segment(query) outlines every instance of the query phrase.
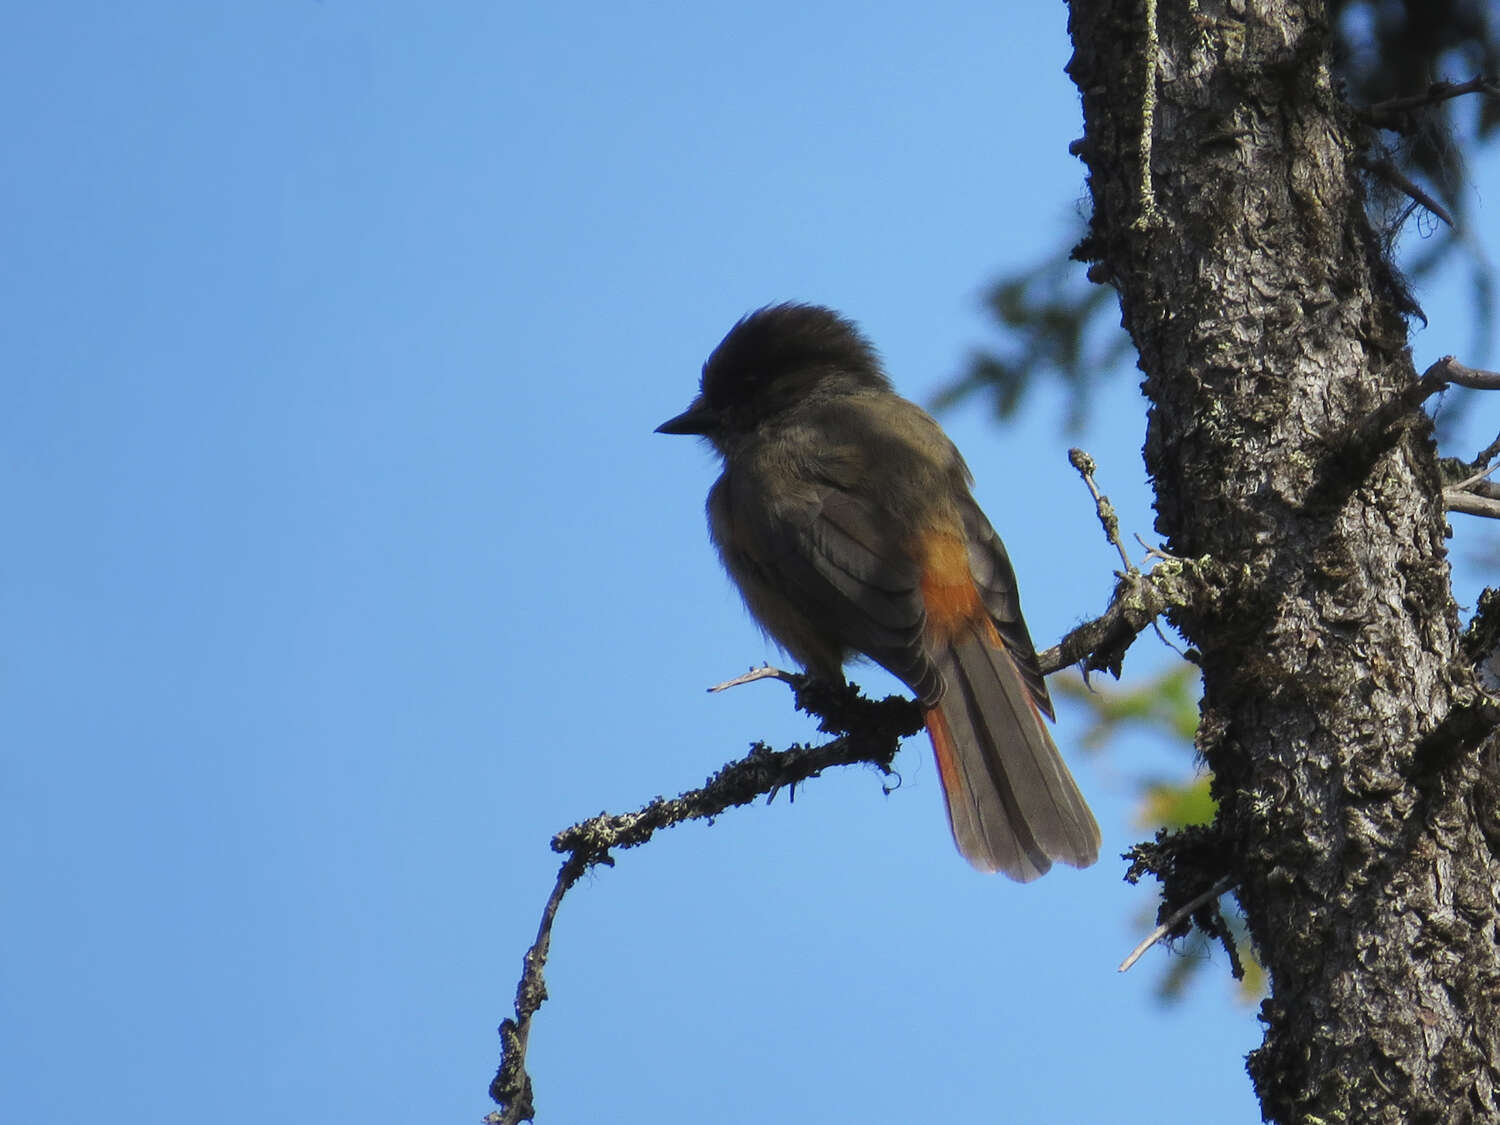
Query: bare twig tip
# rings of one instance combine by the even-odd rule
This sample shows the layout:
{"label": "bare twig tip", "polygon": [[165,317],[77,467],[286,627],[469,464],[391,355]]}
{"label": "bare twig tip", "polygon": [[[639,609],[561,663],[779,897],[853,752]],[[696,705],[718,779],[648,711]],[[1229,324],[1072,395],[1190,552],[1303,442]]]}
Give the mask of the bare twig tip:
{"label": "bare twig tip", "polygon": [[1081,476],[1095,502],[1096,512],[1109,542],[1116,548],[1129,575],[1135,575],[1139,572],[1129,557],[1121,541],[1118,518],[1108,498],[1099,491],[1093,478],[1098,466],[1093,458],[1079,447],[1069,449],[1069,462]]}
{"label": "bare twig tip", "polygon": [[1210,888],[1194,898],[1174,912],[1151,932],[1142,942],[1138,944],[1118,967],[1118,972],[1126,972],[1156,943],[1166,937],[1174,928],[1200,908],[1231,890],[1238,882],[1233,876],[1225,876],[1213,884]]}
{"label": "bare twig tip", "polygon": [[795,683],[797,679],[796,675],[767,664],[753,669],[742,675],[707,688],[708,693],[719,693],[733,687],[769,678],[777,679],[789,684]]}

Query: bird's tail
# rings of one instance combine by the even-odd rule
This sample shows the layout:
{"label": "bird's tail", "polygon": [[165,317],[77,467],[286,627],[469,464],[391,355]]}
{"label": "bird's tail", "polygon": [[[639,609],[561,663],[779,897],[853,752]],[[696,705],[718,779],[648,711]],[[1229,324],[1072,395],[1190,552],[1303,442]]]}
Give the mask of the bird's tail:
{"label": "bird's tail", "polygon": [[1031,881],[1049,870],[1054,859],[1081,868],[1096,861],[1101,840],[1098,826],[1050,735],[1043,717],[1006,649],[991,630],[976,629],[956,637],[936,661],[946,687],[940,701],[926,714],[926,725],[934,746],[954,838],[961,853],[977,869],[1003,872],[1018,881]]}

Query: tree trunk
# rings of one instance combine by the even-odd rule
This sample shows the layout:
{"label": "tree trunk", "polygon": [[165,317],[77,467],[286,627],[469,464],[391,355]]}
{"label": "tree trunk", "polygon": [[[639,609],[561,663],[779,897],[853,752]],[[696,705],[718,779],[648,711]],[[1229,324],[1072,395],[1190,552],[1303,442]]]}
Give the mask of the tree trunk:
{"label": "tree trunk", "polygon": [[1248,1061],[1268,1121],[1378,1123],[1500,1120],[1500,870],[1473,805],[1483,772],[1474,680],[1462,658],[1445,554],[1445,514],[1429,421],[1416,409],[1373,431],[1366,421],[1414,381],[1402,310],[1411,306],[1372,229],[1357,163],[1362,133],[1330,70],[1330,30],[1322,3],[1278,0],[1157,1],[1071,0],[1072,75],[1083,97],[1093,222],[1079,254],[1094,263],[1090,275],[1116,285],[1151,403],[1145,456],[1156,487],[1157,528],[1174,554],[1214,559],[1227,581],[1173,621],[1194,646],[1205,677],[1199,746],[1215,773],[1219,838],[1272,989],[1262,1011],[1266,1039]]}

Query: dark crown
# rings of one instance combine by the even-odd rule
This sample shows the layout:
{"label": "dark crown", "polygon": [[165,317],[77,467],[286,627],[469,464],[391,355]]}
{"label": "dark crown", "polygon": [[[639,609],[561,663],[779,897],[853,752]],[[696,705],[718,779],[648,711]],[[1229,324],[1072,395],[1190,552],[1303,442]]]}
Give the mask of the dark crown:
{"label": "dark crown", "polygon": [[701,391],[706,404],[715,411],[732,410],[759,402],[771,406],[765,399],[803,392],[833,376],[840,384],[882,389],[890,389],[874,348],[851,321],[824,307],[793,303],[766,306],[742,318],[717,346],[704,366]]}

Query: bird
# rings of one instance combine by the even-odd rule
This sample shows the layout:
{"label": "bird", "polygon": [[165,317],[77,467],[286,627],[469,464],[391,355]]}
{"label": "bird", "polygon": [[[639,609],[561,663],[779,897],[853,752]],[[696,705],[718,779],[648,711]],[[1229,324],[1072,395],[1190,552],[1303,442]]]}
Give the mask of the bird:
{"label": "bird", "polygon": [[658,433],[704,437],[722,459],[722,473],[707,495],[709,536],[756,623],[812,676],[842,685],[846,661],[863,655],[897,676],[917,698],[934,751],[956,848],[974,868],[1026,882],[1045,874],[1055,861],[1085,868],[1098,858],[1100,830],[1047,728],[1055,712],[1021,610],[1014,571],[1002,542],[972,496],[972,476],[957,448],[928,413],[896,393],[873,346],[853,322],[828,307],[784,302],[763,307],[739,319],[703,364],[699,392],[686,410],[657,427]]}

